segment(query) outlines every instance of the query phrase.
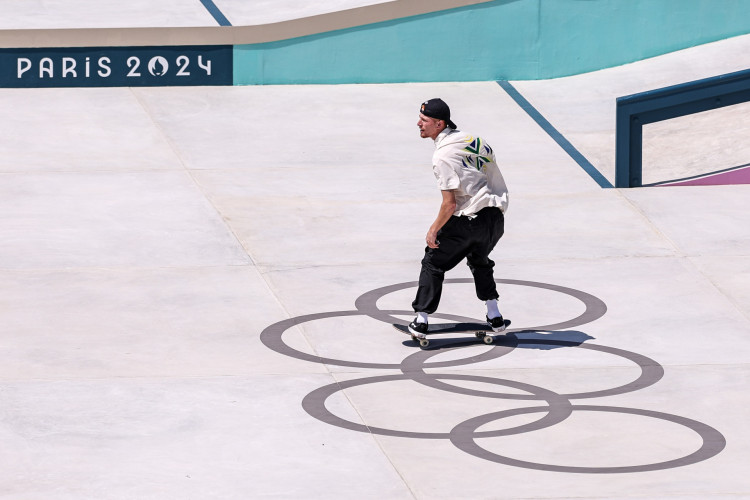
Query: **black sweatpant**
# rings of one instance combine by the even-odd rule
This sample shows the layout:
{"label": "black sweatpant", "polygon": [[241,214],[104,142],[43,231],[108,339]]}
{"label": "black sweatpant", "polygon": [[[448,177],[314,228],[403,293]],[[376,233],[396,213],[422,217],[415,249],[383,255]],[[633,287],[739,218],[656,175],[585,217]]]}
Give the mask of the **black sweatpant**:
{"label": "black sweatpant", "polygon": [[441,297],[444,274],[453,268],[465,258],[474,278],[477,297],[483,301],[497,299],[498,295],[493,273],[494,263],[488,256],[504,233],[504,217],[500,208],[488,207],[479,211],[475,218],[452,216],[436,234],[440,245],[435,249],[426,247],[421,269],[416,297],[412,305],[415,312],[434,313],[437,309]]}

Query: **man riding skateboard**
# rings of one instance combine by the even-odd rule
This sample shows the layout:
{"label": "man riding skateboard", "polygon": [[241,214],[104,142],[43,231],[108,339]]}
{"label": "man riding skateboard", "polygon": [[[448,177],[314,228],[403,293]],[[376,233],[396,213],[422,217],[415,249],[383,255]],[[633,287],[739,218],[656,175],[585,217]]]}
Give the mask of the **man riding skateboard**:
{"label": "man riding skateboard", "polygon": [[486,321],[495,332],[503,331],[506,325],[496,302],[499,297],[493,273],[494,263],[488,256],[504,233],[504,215],[508,205],[508,191],[491,148],[483,139],[460,132],[450,118],[450,109],[442,99],[436,98],[421,103],[418,124],[421,137],[431,139],[436,143],[431,165],[443,198],[437,216],[428,230],[425,238],[427,245],[421,265],[418,290],[412,306],[417,315],[408,327],[411,334],[422,337],[429,331],[429,315],[436,311],[441,297],[444,274],[453,268],[465,258],[474,278],[477,297],[487,305]]}

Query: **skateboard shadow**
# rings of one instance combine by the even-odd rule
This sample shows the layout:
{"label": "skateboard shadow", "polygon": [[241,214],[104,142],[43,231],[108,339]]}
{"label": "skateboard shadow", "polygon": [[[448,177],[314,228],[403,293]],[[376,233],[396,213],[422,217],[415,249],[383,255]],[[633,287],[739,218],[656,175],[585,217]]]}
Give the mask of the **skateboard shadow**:
{"label": "skateboard shadow", "polygon": [[[521,331],[511,331],[500,334],[491,334],[494,338],[493,345],[513,348],[547,350],[578,346],[595,338],[581,331],[572,330],[546,331],[542,330],[525,330]],[[443,348],[451,348],[481,344],[477,339],[464,336],[460,338],[444,338],[434,337],[430,334],[430,346],[424,349],[431,350],[437,350]],[[432,333],[452,333],[460,328],[446,328],[442,331]],[[408,340],[403,342],[404,345],[414,345],[414,341]],[[461,329],[462,333],[466,333],[466,329]]]}

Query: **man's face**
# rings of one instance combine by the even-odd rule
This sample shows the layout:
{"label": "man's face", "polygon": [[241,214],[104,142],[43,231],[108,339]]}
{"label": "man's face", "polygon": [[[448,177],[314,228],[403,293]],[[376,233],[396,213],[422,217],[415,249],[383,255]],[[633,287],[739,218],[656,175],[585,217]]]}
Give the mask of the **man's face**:
{"label": "man's face", "polygon": [[444,121],[432,118],[420,113],[418,122],[417,124],[420,131],[420,136],[423,138],[428,138],[435,139],[445,127]]}

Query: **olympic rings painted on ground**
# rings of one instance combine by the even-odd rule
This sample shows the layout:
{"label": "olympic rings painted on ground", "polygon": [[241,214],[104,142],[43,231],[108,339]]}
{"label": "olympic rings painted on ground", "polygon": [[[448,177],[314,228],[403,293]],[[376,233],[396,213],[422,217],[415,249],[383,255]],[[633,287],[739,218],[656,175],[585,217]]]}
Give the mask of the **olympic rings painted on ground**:
{"label": "olympic rings painted on ground", "polygon": [[[349,430],[387,436],[420,439],[448,439],[459,449],[481,459],[510,466],[546,471],[595,474],[644,472],[684,466],[706,460],[720,453],[726,445],[726,440],[719,431],[703,423],[683,417],[649,410],[608,406],[574,405],[571,400],[596,398],[623,394],[645,388],[658,382],[664,375],[663,367],[657,362],[641,354],[606,346],[550,338],[518,339],[514,334],[567,329],[591,322],[603,316],[607,309],[603,301],[585,292],[556,285],[526,281],[497,279],[497,283],[533,287],[560,292],[580,300],[585,306],[585,311],[577,317],[549,325],[511,329],[487,351],[462,358],[445,361],[429,361],[434,355],[477,344],[473,341],[452,341],[439,350],[419,351],[407,357],[400,363],[372,363],[328,358],[306,353],[291,347],[283,341],[283,333],[297,325],[328,318],[355,316],[365,316],[387,323],[406,323],[396,317],[414,314],[409,310],[380,310],[376,302],[386,294],[416,286],[417,282],[407,282],[379,288],[363,294],[355,300],[356,310],[337,311],[304,315],[277,322],[263,330],[260,338],[265,346],[283,355],[309,362],[359,368],[401,370],[400,374],[367,377],[328,385],[312,391],[302,401],[303,408],[309,414],[322,422]],[[544,464],[515,459],[494,453],[480,446],[475,440],[527,433],[562,423],[575,411],[604,412],[638,415],[667,421],[689,428],[700,436],[702,443],[699,449],[683,457],[651,464],[610,467],[584,467]],[[448,432],[419,432],[384,428],[351,422],[335,415],[326,408],[326,401],[337,392],[359,386],[396,381],[412,381],[428,387],[457,394],[496,399],[546,402],[547,406],[510,409],[473,417],[456,425]],[[424,370],[467,365],[499,358],[511,354],[520,344],[583,349],[623,357],[640,367],[640,375],[629,383],[603,390],[564,394],[521,382],[484,376],[428,373]],[[543,412],[543,418],[514,427],[484,431],[477,430],[484,425],[505,418]],[[512,388],[527,394],[482,391],[451,384],[444,381],[472,382]],[[448,314],[434,314],[433,317],[455,322],[479,322],[472,318]],[[473,283],[473,279],[449,279],[444,284]]]}

